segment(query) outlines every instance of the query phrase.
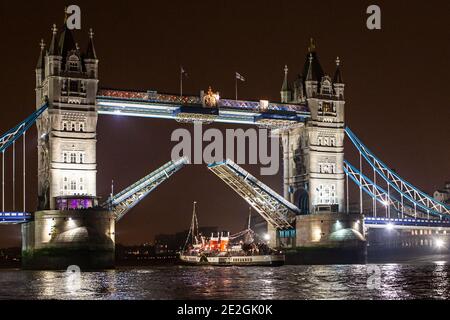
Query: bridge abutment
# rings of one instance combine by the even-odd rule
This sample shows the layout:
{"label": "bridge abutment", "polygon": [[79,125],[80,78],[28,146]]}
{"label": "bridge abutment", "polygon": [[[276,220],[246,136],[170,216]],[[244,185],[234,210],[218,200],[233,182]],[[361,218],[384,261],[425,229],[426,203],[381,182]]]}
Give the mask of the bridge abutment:
{"label": "bridge abutment", "polygon": [[114,268],[115,252],[115,220],[110,211],[92,209],[83,210],[49,210],[36,212],[34,221],[22,225],[22,265],[24,269],[48,269],[65,270],[68,266],[75,265],[84,270]]}

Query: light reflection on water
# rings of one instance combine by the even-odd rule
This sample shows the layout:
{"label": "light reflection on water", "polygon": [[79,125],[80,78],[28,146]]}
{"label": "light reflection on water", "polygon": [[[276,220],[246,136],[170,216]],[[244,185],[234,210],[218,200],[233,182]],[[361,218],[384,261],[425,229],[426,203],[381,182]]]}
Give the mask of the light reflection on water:
{"label": "light reflection on water", "polygon": [[393,299],[450,299],[449,271],[450,265],[442,262],[433,264],[419,265],[411,264],[389,264],[379,265],[381,272],[381,288],[370,290],[367,286],[369,276],[366,265],[291,266],[285,266],[278,268],[196,267],[171,266],[157,267],[122,268],[101,272],[82,272],[78,281],[68,280],[67,272],[41,271],[0,270],[0,299],[215,299]]}

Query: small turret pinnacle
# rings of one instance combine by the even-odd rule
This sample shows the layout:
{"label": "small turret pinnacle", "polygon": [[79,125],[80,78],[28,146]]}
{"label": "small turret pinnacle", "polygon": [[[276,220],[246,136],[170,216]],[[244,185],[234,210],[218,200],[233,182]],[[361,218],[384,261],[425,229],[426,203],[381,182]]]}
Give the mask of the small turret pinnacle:
{"label": "small turret pinnacle", "polygon": [[58,55],[57,48],[56,38],[57,30],[56,24],[53,24],[52,29],[52,37],[49,49],[48,55]]}
{"label": "small turret pinnacle", "polygon": [[314,76],[313,67],[312,62],[313,64],[313,56],[311,52],[309,55],[309,64],[306,79],[304,80],[308,81],[312,81],[316,80]]}
{"label": "small turret pinnacle", "polygon": [[289,89],[288,78],[288,67],[289,66],[285,65],[284,70],[284,79],[281,91],[285,92],[291,90]]}
{"label": "small turret pinnacle", "polygon": [[283,103],[287,103],[291,101],[291,88],[288,81],[288,70],[289,70],[287,65],[285,65],[284,70],[284,78],[281,90],[281,102]]}
{"label": "small turret pinnacle", "polygon": [[45,44],[43,39],[41,39],[40,44],[40,53],[37,64],[36,69],[43,69],[45,64],[44,58],[45,56],[44,52],[45,50]]}
{"label": "small turret pinnacle", "polygon": [[95,52],[94,41],[94,33],[92,28],[90,28],[89,31],[89,40],[87,49],[86,54],[86,59],[88,59],[97,60],[96,51]]}
{"label": "small turret pinnacle", "polygon": [[340,67],[341,62],[339,57],[337,57],[336,60],[336,69],[335,74],[333,80],[334,83],[343,83]]}

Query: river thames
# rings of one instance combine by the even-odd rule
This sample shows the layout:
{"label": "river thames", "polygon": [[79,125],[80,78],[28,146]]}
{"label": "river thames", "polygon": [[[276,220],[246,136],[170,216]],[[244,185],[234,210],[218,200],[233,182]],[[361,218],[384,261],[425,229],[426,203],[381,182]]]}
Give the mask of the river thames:
{"label": "river thames", "polygon": [[285,266],[277,268],[257,267],[240,268],[236,267],[203,267],[165,266],[126,268],[119,267],[114,270],[98,272],[81,272],[80,275],[61,271],[27,271],[16,269],[8,269],[0,270],[0,300],[46,299],[117,300],[203,299],[247,299],[251,300],[286,299],[379,299],[387,300],[396,299],[450,299],[450,266],[449,261],[437,261],[421,263],[307,266]]}

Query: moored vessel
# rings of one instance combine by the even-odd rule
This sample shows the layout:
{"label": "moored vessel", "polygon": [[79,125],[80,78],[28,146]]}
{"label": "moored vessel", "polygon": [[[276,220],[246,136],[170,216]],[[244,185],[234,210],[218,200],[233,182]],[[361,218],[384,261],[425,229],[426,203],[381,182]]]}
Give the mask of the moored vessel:
{"label": "moored vessel", "polygon": [[250,222],[247,229],[231,236],[229,232],[212,233],[210,237],[206,237],[198,232],[198,222],[196,212],[196,202],[194,202],[193,214],[191,224],[184,248],[179,255],[181,264],[194,265],[225,266],[280,266],[284,264],[285,256],[281,252],[271,249],[264,241],[258,241],[258,235],[250,229]]}

